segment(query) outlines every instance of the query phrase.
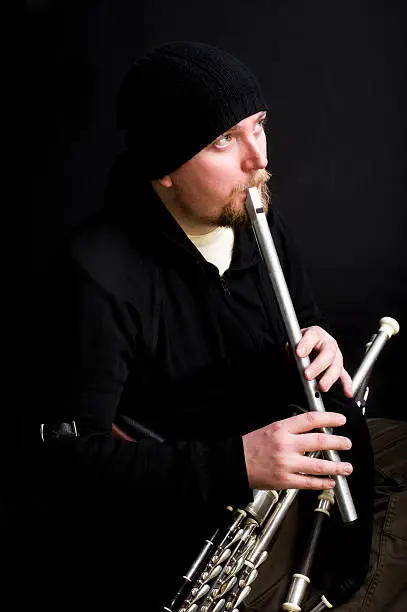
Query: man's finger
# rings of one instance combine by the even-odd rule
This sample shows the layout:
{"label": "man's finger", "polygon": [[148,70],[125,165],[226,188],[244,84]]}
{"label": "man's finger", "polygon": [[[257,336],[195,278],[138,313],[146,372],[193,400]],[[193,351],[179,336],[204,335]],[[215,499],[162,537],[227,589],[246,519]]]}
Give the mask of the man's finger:
{"label": "man's finger", "polygon": [[285,488],[318,490],[331,489],[335,487],[335,480],[328,478],[320,478],[315,476],[311,476],[299,474],[292,474],[287,480],[287,485]]}
{"label": "man's finger", "polygon": [[325,373],[318,383],[321,391],[325,392],[329,390],[334,383],[341,377],[342,371],[342,367],[338,365],[332,365]]}
{"label": "man's finger", "polygon": [[311,380],[316,378],[319,375],[324,372],[329,368],[335,368],[334,373],[335,371],[336,376],[334,380],[338,378],[341,372],[342,366],[342,361],[337,357],[335,349],[325,349],[324,352],[317,356],[310,366],[306,368],[304,373],[307,380]]}
{"label": "man's finger", "polygon": [[297,355],[302,358],[309,355],[318,342],[321,340],[320,333],[315,328],[311,327],[311,328],[306,329],[302,338],[297,345],[296,350]]}
{"label": "man's finger", "polygon": [[346,422],[346,417],[340,413],[321,411],[323,412],[312,411],[294,416],[279,422],[277,426],[286,428],[288,432],[294,434],[308,432],[316,428],[327,427],[335,427],[344,425]]}
{"label": "man's finger", "polygon": [[[315,451],[318,450],[329,450],[344,451],[349,450],[352,446],[351,440],[344,436],[320,433],[306,433],[303,435],[298,437],[298,451],[302,453]],[[319,460],[313,459],[313,461],[321,461]],[[328,471],[323,473],[329,473]]]}
{"label": "man's finger", "polygon": [[350,398],[353,397],[353,388],[352,379],[348,372],[347,372],[344,368],[340,378],[342,386],[343,389],[346,396]]}

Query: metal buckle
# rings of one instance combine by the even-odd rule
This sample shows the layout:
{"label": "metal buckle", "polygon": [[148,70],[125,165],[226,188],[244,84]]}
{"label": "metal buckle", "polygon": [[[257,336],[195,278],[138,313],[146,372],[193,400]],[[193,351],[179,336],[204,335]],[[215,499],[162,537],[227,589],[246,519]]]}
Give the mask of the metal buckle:
{"label": "metal buckle", "polygon": [[[63,437],[67,435],[73,436],[74,437],[78,437],[78,432],[75,420],[72,420],[69,424],[70,428],[71,427],[73,433],[62,432],[57,436],[54,437]],[[44,428],[48,424],[44,423],[43,422],[40,426],[40,437],[43,442],[47,441],[46,440],[44,436]],[[68,425],[68,424],[69,423],[62,423],[61,421],[60,425]]]}

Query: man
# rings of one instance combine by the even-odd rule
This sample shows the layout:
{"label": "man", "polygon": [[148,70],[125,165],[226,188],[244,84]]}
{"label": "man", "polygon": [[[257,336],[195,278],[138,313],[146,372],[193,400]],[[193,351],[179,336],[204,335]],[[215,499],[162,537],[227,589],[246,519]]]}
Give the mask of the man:
{"label": "man", "polygon": [[[126,77],[118,95],[118,125],[126,130],[126,151],[114,162],[106,194],[106,206],[75,232],[58,260],[47,313],[50,332],[45,438],[42,457],[45,489],[52,509],[44,521],[51,571],[73,582],[91,604],[115,597],[140,609],[157,610],[168,603],[205,538],[216,528],[228,504],[244,507],[252,498],[252,489],[333,489],[335,475],[347,476],[359,517],[355,525],[345,528],[336,513],[329,536],[334,551],[328,559],[323,544],[312,582],[339,604],[349,599],[362,583],[368,568],[372,526],[373,458],[367,424],[351,398],[351,380],[343,365],[342,355],[312,297],[301,265],[280,213],[272,207],[268,219],[304,337],[295,350],[312,361],[304,376],[317,380],[327,409],[326,413],[293,414],[293,405],[307,407],[298,373],[288,351],[286,334],[271,286],[247,218],[245,203],[248,187],[258,187],[264,206],[268,207],[266,134],[267,104],[252,71],[229,54],[203,43],[177,42],[158,48],[136,62]],[[293,562],[289,559],[264,573],[247,604],[269,612],[280,609],[282,595],[279,591]],[[69,525],[75,536],[73,561],[67,562],[66,548],[55,535],[60,525]],[[335,463],[305,455],[309,450],[338,450],[344,460]],[[298,509],[283,546],[288,552],[298,529]],[[321,427],[334,428],[334,434],[314,432]],[[355,548],[344,564],[351,542]],[[74,420],[77,432],[66,426]]]}

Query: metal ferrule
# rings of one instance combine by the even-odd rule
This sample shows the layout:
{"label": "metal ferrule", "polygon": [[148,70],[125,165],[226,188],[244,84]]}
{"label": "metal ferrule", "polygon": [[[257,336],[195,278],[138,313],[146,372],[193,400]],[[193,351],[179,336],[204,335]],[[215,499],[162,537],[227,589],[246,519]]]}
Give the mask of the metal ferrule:
{"label": "metal ferrule", "polygon": [[308,577],[302,574],[294,574],[292,580],[286,602],[282,604],[282,609],[291,612],[301,612],[301,605],[310,581]]}
{"label": "metal ferrule", "polygon": [[322,612],[328,609],[334,608],[333,607],[333,606],[327,599],[324,595],[322,595],[321,600],[311,611],[312,612]]}
{"label": "metal ferrule", "polygon": [[317,512],[321,512],[330,517],[330,511],[331,507],[334,503],[334,495],[332,490],[323,490],[321,494],[318,497],[319,503],[317,507],[313,510]]}
{"label": "metal ferrule", "polygon": [[253,502],[249,503],[247,507],[245,508],[246,512],[252,516],[260,526],[262,525],[269,514],[272,508],[278,500],[279,496],[278,492],[274,490],[254,490],[254,497]]}

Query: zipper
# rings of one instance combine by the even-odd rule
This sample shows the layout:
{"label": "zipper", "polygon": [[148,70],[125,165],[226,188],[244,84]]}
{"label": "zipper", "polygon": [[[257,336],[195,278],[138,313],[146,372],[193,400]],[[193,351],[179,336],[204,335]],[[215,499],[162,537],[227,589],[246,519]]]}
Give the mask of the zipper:
{"label": "zipper", "polygon": [[224,293],[227,296],[231,296],[230,291],[223,277],[224,276],[219,276],[221,285]]}

